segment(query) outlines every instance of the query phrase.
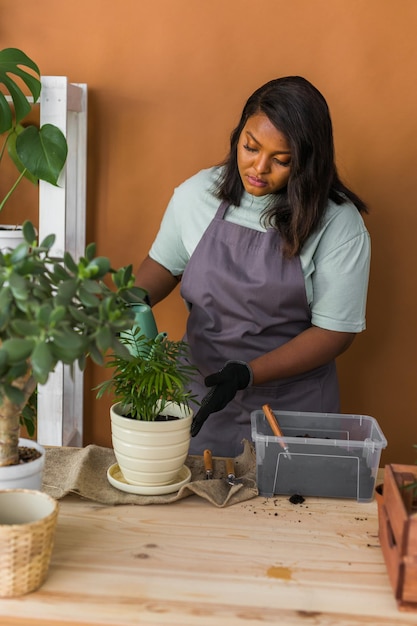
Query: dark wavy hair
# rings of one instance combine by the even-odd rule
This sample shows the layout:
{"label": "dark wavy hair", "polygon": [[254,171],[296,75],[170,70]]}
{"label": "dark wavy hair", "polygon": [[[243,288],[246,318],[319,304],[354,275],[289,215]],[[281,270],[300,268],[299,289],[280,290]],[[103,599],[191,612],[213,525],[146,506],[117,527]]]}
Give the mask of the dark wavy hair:
{"label": "dark wavy hair", "polygon": [[285,254],[290,257],[299,253],[307,238],[319,225],[329,199],[340,205],[348,198],[360,212],[368,212],[365,203],[342,183],[338,175],[334,157],[334,148],[332,124],[328,106],[322,94],[307,80],[298,76],[290,76],[272,80],[259,88],[250,96],[245,105],[239,123],[232,133],[230,140],[230,151],[224,162],[224,171],[216,190],[218,198],[239,206],[244,189],[238,170],[237,159],[237,145],[242,131],[248,119],[259,112],[265,114],[271,122],[286,138],[291,150],[290,176],[286,188],[275,194],[274,200],[262,215],[264,224],[276,228],[283,238]]}

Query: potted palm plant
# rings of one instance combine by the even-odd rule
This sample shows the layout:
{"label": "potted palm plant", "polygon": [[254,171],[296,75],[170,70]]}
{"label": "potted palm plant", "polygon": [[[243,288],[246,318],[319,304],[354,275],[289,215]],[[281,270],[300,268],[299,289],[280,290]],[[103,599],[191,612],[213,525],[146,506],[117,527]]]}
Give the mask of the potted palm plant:
{"label": "potted palm plant", "polygon": [[[23,226],[24,243],[18,245],[14,250],[0,251],[0,481],[11,466],[16,471],[28,464],[20,463],[19,446],[20,415],[37,384],[44,384],[59,361],[70,366],[76,363],[83,369],[88,355],[97,363],[105,365],[104,354],[109,350],[122,355],[129,355],[128,350],[119,338],[120,332],[129,329],[134,321],[134,313],[126,303],[140,302],[147,292],[135,286],[131,266],[113,270],[107,257],[95,257],[95,244],[88,245],[84,256],[76,262],[68,252],[61,257],[53,255],[51,251],[55,239],[54,235],[47,236],[40,244],[36,244],[36,233],[32,223],[27,221]],[[111,288],[105,283],[110,276],[113,282]]]}
{"label": "potted palm plant", "polygon": [[[108,472],[110,482],[117,487],[129,491],[124,482],[136,488],[136,493],[160,493],[160,488],[176,490],[178,479],[182,482],[191,476],[183,465],[189,450],[191,424],[193,413],[190,403],[194,398],[189,388],[195,369],[187,360],[188,346],[184,341],[170,341],[164,332],[147,338],[139,325],[122,334],[122,340],[128,348],[128,354],[114,354],[107,364],[113,371],[111,377],[98,386],[98,397],[109,391],[113,391],[115,401],[110,410],[113,446],[117,462]],[[147,305],[141,305],[142,310]],[[117,477],[120,470],[121,476]]]}
{"label": "potted palm plant", "polygon": [[[0,51],[0,111],[0,133],[1,137],[0,156],[0,163],[5,161],[6,153],[16,170],[16,177],[9,189],[1,190],[0,201],[0,211],[25,177],[35,184],[41,179],[57,186],[60,174],[65,164],[67,155],[67,143],[65,137],[59,128],[51,124],[46,124],[39,128],[36,124],[24,122],[39,99],[41,90],[40,70],[36,63],[21,50],[14,48],[7,48]],[[9,238],[17,234],[21,240],[19,229],[15,225],[9,226],[5,225],[0,228],[8,234],[8,239],[0,247],[10,246]]]}
{"label": "potted palm plant", "polygon": [[387,464],[384,469],[384,481],[377,498],[378,505],[379,535],[382,550],[391,584],[400,609],[417,611],[417,465]]}

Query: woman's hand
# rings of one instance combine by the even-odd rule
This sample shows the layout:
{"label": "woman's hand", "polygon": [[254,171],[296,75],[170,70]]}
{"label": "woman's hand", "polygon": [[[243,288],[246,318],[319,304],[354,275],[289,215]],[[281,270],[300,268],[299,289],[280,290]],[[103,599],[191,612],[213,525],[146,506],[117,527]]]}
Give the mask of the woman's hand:
{"label": "woman's hand", "polygon": [[206,377],[204,382],[207,387],[211,387],[210,391],[203,399],[200,408],[194,418],[191,427],[191,436],[196,436],[209,415],[222,409],[233,399],[238,391],[247,388],[252,383],[252,373],[250,367],[245,362],[237,361],[228,361],[222,369],[217,372]]}

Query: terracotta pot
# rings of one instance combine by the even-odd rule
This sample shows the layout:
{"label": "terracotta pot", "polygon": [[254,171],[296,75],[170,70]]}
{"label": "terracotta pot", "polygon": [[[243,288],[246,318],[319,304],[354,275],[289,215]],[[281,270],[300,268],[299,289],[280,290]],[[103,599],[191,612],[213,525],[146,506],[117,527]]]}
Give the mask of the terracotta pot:
{"label": "terracotta pot", "polygon": [[377,497],[379,524],[379,536],[382,550],[391,584],[400,609],[405,610],[417,611],[417,516],[410,511],[409,504],[410,489],[403,489],[408,484],[417,480],[417,466],[410,465],[389,464],[385,466],[384,475],[383,492]]}
{"label": "terracotta pot", "polygon": [[378,505],[382,504],[383,502],[383,484],[376,485],[374,495]]}
{"label": "terracotta pot", "polygon": [[130,485],[155,486],[166,485],[175,479],[182,467],[187,457],[190,443],[190,433],[193,411],[184,406],[167,405],[161,414],[177,416],[179,419],[152,422],[133,419],[123,416],[120,402],[110,408],[112,437],[112,442],[117,462],[125,479]]}

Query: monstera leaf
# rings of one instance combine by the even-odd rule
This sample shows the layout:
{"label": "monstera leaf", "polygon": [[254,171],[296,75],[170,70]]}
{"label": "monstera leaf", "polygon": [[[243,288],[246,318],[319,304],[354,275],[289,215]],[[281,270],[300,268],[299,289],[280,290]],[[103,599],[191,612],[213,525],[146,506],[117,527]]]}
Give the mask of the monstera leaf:
{"label": "monstera leaf", "polygon": [[[21,81],[25,84],[32,95],[35,103],[38,100],[41,88],[39,67],[23,51],[13,48],[7,48],[0,51],[0,84],[4,85],[6,91],[11,97],[14,108],[14,121],[10,103],[7,101],[4,93],[0,90],[0,134],[9,130],[13,127],[14,123],[21,121],[31,110],[31,104],[27,101],[27,96],[23,91],[19,84]],[[22,68],[27,68],[33,71],[37,77],[27,71]]]}
{"label": "monstera leaf", "polygon": [[66,161],[68,148],[66,138],[59,128],[51,124],[45,124],[40,128],[33,124],[27,125],[20,123],[30,112],[34,103],[38,101],[42,88],[39,66],[21,50],[14,48],[7,48],[0,51],[0,135],[5,135],[2,147],[0,151],[0,162],[5,152],[6,146],[9,155],[19,173],[18,177],[0,200],[0,212],[21,181],[25,177],[35,184],[40,180],[45,181],[56,186]]}
{"label": "monstera leaf", "polygon": [[27,127],[17,136],[15,148],[20,163],[34,176],[38,179],[46,181],[56,186],[60,173],[64,166],[67,156],[67,142],[62,132],[56,126],[49,124],[45,124],[39,129],[34,126]]}

